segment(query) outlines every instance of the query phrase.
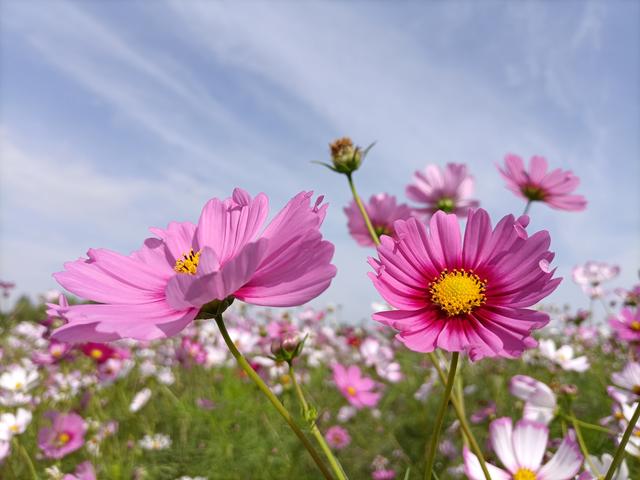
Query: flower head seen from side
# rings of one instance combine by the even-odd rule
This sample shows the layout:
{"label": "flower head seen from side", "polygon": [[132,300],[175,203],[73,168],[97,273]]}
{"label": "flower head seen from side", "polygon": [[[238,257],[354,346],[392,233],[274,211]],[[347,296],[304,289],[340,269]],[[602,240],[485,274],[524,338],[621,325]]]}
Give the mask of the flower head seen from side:
{"label": "flower head seen from side", "polygon": [[422,205],[415,210],[427,218],[439,210],[448,213],[454,213],[462,217],[466,216],[469,209],[479,207],[479,201],[471,199],[474,188],[473,177],[468,174],[466,164],[448,163],[444,169],[437,165],[428,165],[424,170],[415,172],[412,183],[406,187],[406,194],[409,199]]}
{"label": "flower head seen from side", "polygon": [[539,350],[542,355],[556,364],[564,370],[570,371],[583,372],[589,369],[590,365],[586,356],[575,356],[574,348],[570,345],[563,345],[557,348],[553,339],[545,339],[539,341]]}
{"label": "flower head seen from side", "polygon": [[522,158],[513,154],[508,154],[505,158],[504,168],[497,167],[507,184],[507,188],[520,197],[530,202],[540,201],[557,210],[574,211],[583,211],[588,203],[582,195],[571,194],[578,186],[580,182],[579,178],[570,171],[564,171],[559,168],[547,173],[548,165],[546,159],[537,155],[530,159],[529,170],[525,168]]}
{"label": "flower head seen from side", "polygon": [[334,364],[333,369],[333,379],[336,385],[344,397],[348,400],[350,404],[359,409],[366,407],[375,407],[380,399],[381,393],[377,391],[378,386],[374,380],[368,377],[362,376],[360,368],[353,365],[346,368],[340,364]]}
{"label": "flower head seen from side", "polygon": [[[402,220],[410,218],[413,213],[412,209],[405,204],[398,204],[395,197],[384,193],[371,196],[371,197],[364,207],[378,236],[385,235],[394,235],[393,225],[396,220]],[[373,246],[375,245],[367,228],[359,209],[353,199],[348,206],[343,209],[347,216],[349,233],[356,241],[360,246]]]}
{"label": "flower head seen from side", "polygon": [[486,210],[470,211],[463,239],[456,215],[438,212],[431,218],[429,231],[415,219],[395,222],[396,238],[384,237],[378,249],[378,259],[369,259],[374,271],[369,274],[376,288],[387,302],[397,309],[373,313],[374,319],[399,331],[397,338],[410,349],[419,352],[432,352],[436,347],[449,351],[467,351],[472,361],[487,357],[519,357],[523,351],[537,345],[530,332],[549,323],[549,315],[529,308],[551,293],[562,279],[553,277],[554,272],[549,265],[555,255],[549,251],[550,238],[548,232],[540,231],[529,237],[525,229],[529,217],[523,216],[517,220],[511,215],[504,217],[493,229]]}
{"label": "flower head seen from side", "polygon": [[616,386],[621,388],[632,394],[637,398],[640,396],[640,363],[636,362],[628,362],[621,372],[615,372],[611,375],[612,381]]}
{"label": "flower head seen from side", "polygon": [[620,271],[620,267],[616,265],[612,265],[602,262],[589,261],[584,264],[574,267],[572,271],[572,280],[581,287],[585,294],[592,298],[601,298],[605,293],[601,285],[619,275]]}
{"label": "flower head seen from side", "polygon": [[[609,454],[605,453],[599,458],[593,455],[589,455],[589,461],[585,463],[586,471],[581,474],[578,478],[578,480],[597,480],[605,477],[613,461],[613,457]],[[611,480],[629,480],[629,470],[625,460],[624,459],[614,474]]]}
{"label": "flower head seen from side", "polygon": [[78,415],[74,413],[69,413],[49,412],[45,415],[52,421],[50,426],[41,428],[38,434],[38,445],[47,458],[59,459],[81,448],[84,443],[84,437],[87,427],[85,421]]}
{"label": "flower head seen from side", "polygon": [[203,306],[215,301],[219,305],[236,298],[247,303],[266,306],[297,306],[313,299],[328,287],[337,270],[331,263],[334,246],[323,239],[319,229],[325,216],[327,205],[322,205],[322,197],[312,204],[312,192],[303,192],[295,196],[275,217],[266,228],[262,230],[268,211],[268,198],[262,193],[253,198],[246,192],[238,188],[226,200],[212,199],[204,206],[197,225],[189,222],[173,222],[165,229],[151,228],[155,238],[147,238],[140,249],[127,256],[105,249],[90,249],[87,258],[65,264],[65,270],[54,275],[57,281],[70,292],[97,303],[69,306],[62,313],[68,322],[53,333],[53,337],[61,341],[75,342],[82,341],[102,342],[125,338],[148,340],[173,336],[183,329],[196,317]]}
{"label": "flower head seen from side", "polygon": [[[565,436],[557,451],[546,464],[542,465],[548,441],[549,433],[548,427],[544,424],[523,419],[517,422],[514,428],[511,418],[504,417],[493,421],[490,426],[490,441],[493,449],[505,468],[504,470],[487,462],[487,467],[493,480],[566,480],[574,478],[582,465],[583,457],[577,444],[570,435]],[[470,480],[485,480],[478,458],[464,446],[464,471]]]}
{"label": "flower head seen from side", "polygon": [[550,388],[545,384],[531,377],[523,375],[515,375],[510,382],[510,390],[511,394],[525,402],[523,416],[524,419],[539,422],[548,425],[555,416],[557,404],[556,396]]}
{"label": "flower head seen from side", "polygon": [[615,332],[618,338],[623,341],[632,342],[636,342],[640,341],[640,308],[634,308],[624,307],[617,316],[613,316],[609,318],[609,324]]}
{"label": "flower head seen from side", "polygon": [[96,480],[96,475],[93,466],[90,461],[85,461],[78,465],[75,470],[74,474],[66,474],[61,480]]}

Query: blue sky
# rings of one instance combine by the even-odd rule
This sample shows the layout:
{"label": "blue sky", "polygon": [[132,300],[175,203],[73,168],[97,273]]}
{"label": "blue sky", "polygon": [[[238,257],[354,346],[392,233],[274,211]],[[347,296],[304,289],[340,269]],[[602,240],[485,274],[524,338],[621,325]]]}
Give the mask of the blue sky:
{"label": "blue sky", "polygon": [[[361,145],[378,142],[356,179],[364,197],[384,190],[402,197],[413,172],[429,163],[466,162],[477,181],[476,195],[494,218],[523,211],[523,203],[506,190],[494,166],[507,153],[546,156],[553,167],[572,169],[583,180],[579,190],[591,202],[585,213],[565,213],[534,205],[530,230],[550,229],[560,275],[568,276],[573,265],[592,259],[618,263],[624,270],[614,285],[632,285],[640,265],[640,145],[640,35],[637,23],[640,7],[638,2],[246,2],[179,1],[85,2],[3,0],[1,7],[0,186],[0,278],[17,282],[19,291],[35,294],[56,286],[50,274],[94,246],[128,252],[138,247],[149,226],[162,226],[174,219],[195,221],[204,202],[212,196],[227,196],[236,185],[270,195],[272,212],[302,189],[324,193],[332,206],[322,231],[336,246],[337,279],[317,302],[343,304],[342,320],[358,321],[368,316],[371,301],[379,299],[365,275],[367,252],[349,238],[342,209],[350,198],[344,179],[309,161],[326,159],[328,141],[348,134]],[[567,277],[551,300],[587,305],[579,289]]]}

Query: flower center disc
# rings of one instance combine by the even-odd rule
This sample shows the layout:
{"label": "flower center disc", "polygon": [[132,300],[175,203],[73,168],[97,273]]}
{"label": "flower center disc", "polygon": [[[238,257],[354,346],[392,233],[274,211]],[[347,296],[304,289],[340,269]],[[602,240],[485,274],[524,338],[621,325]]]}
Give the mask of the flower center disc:
{"label": "flower center disc", "polygon": [[355,388],[353,386],[349,386],[346,390],[347,390],[347,393],[351,396],[355,396],[357,392]]}
{"label": "flower center disc", "polygon": [[633,331],[640,331],[640,322],[636,320],[635,320],[631,322],[630,327]]}
{"label": "flower center disc", "polygon": [[186,253],[179,259],[175,262],[174,270],[179,273],[184,273],[192,275],[195,275],[197,271],[197,267],[199,262],[200,252],[194,253],[192,248],[188,253]]}
{"label": "flower center disc", "polygon": [[513,480],[536,480],[536,476],[534,472],[529,469],[524,468],[520,468],[513,476]]}
{"label": "flower center disc", "polygon": [[450,271],[445,269],[429,286],[429,290],[431,294],[431,300],[437,305],[449,316],[472,313],[473,309],[484,304],[486,300],[485,292],[486,290],[486,280],[483,281],[471,271],[467,271],[463,269],[457,269]]}
{"label": "flower center disc", "polygon": [[541,188],[533,185],[526,185],[521,190],[524,196],[531,201],[544,201],[546,194]]}

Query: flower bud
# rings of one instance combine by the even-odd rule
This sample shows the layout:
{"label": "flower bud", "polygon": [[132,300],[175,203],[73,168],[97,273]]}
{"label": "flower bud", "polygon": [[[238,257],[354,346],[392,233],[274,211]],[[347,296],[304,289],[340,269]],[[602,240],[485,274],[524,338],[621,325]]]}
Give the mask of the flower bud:
{"label": "flower bud", "polygon": [[360,148],[354,145],[351,139],[347,137],[343,137],[334,141],[330,146],[331,156],[334,168],[341,173],[351,173],[358,169],[362,162],[363,154]]}
{"label": "flower bud", "polygon": [[296,333],[287,333],[284,337],[273,340],[271,344],[271,353],[273,354],[274,360],[281,362],[281,361],[290,362],[295,358],[300,355],[304,343],[304,339],[301,341],[299,337]]}

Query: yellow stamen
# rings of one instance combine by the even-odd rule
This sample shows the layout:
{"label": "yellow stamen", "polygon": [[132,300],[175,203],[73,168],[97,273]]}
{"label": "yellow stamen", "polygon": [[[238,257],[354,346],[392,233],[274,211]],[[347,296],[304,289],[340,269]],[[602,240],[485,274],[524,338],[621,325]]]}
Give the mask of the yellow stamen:
{"label": "yellow stamen", "polygon": [[357,391],[356,390],[353,386],[349,386],[346,390],[347,390],[348,395],[352,396],[356,396]]}
{"label": "yellow stamen", "polygon": [[58,445],[62,445],[61,446],[65,445],[71,440],[71,436],[67,433],[65,432],[63,432],[58,435],[57,440]]}
{"label": "yellow stamen", "polygon": [[486,292],[486,280],[483,281],[471,271],[467,271],[463,269],[456,269],[449,271],[445,269],[429,286],[429,290],[431,294],[431,300],[437,305],[449,316],[453,316],[471,313],[475,307],[483,305],[486,301],[485,290]]}
{"label": "yellow stamen", "polygon": [[16,382],[15,387],[14,389],[17,390],[21,390],[23,387],[24,386],[23,383],[19,382]]}
{"label": "yellow stamen", "polygon": [[102,359],[103,354],[102,350],[95,348],[90,351],[90,356],[94,359],[99,360],[101,357]]}
{"label": "yellow stamen", "polygon": [[632,392],[637,395],[640,395],[640,385],[634,385],[632,389]]}
{"label": "yellow stamen", "polygon": [[14,424],[9,427],[9,430],[13,433],[18,433],[19,429],[19,427],[18,426]]}
{"label": "yellow stamen", "polygon": [[200,252],[194,253],[192,248],[188,253],[186,253],[179,259],[175,262],[174,270],[179,273],[184,273],[192,275],[196,274],[199,261]]}
{"label": "yellow stamen", "polygon": [[520,468],[513,476],[513,480],[536,480],[536,475],[532,470],[525,468]]}
{"label": "yellow stamen", "polygon": [[630,327],[632,330],[636,331],[640,331],[640,321],[635,320],[631,322]]}

